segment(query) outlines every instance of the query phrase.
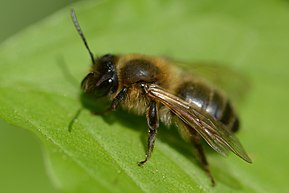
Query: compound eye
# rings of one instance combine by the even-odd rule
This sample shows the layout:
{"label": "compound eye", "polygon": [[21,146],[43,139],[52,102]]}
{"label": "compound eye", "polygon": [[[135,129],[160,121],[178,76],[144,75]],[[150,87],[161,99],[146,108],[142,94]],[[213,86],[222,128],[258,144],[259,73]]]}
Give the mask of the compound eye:
{"label": "compound eye", "polygon": [[113,80],[111,79],[112,78],[108,79],[104,81],[99,85],[96,86],[93,92],[94,95],[97,96],[104,96],[108,94],[113,84]]}
{"label": "compound eye", "polygon": [[84,91],[84,92],[93,94],[94,95],[98,97],[100,97],[116,91],[117,89],[118,83],[117,74],[115,70],[115,64],[114,66],[115,56],[111,55],[104,55],[98,59],[96,63],[93,67],[94,72],[90,72],[84,79],[82,83],[82,87]]}

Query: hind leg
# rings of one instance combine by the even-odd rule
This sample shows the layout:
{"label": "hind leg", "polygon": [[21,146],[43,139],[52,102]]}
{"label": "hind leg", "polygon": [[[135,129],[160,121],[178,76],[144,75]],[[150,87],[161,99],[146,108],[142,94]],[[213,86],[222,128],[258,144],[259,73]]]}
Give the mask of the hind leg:
{"label": "hind leg", "polygon": [[211,180],[212,186],[216,185],[215,184],[215,182],[214,178],[211,173],[209,167],[209,165],[206,158],[203,147],[202,148],[201,139],[202,139],[200,135],[197,133],[193,133],[191,137],[191,141],[196,149],[197,151],[197,155],[201,165],[203,169]]}

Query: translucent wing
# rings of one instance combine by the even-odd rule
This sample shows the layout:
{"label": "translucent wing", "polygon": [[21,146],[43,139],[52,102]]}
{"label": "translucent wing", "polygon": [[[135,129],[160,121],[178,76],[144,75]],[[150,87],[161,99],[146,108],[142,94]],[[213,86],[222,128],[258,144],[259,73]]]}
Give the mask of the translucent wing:
{"label": "translucent wing", "polygon": [[185,69],[192,74],[204,80],[225,93],[233,102],[233,103],[237,103],[242,102],[248,92],[250,88],[249,79],[245,74],[235,69],[228,67],[230,66],[219,65],[215,63],[211,63],[197,62],[193,63],[183,62],[178,61],[169,59],[173,63]]}
{"label": "translucent wing", "polygon": [[230,150],[244,160],[250,163],[252,162],[237,138],[222,124],[217,121],[210,115],[193,104],[187,102],[167,92],[167,91],[156,85],[152,84],[145,88],[148,96],[158,101],[166,106],[177,116],[185,123],[197,131],[214,150],[223,155],[227,155]]}

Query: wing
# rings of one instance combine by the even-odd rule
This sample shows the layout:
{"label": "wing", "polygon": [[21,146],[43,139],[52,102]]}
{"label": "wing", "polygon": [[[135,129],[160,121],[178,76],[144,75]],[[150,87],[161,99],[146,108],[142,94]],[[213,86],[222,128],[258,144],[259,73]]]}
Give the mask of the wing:
{"label": "wing", "polygon": [[148,96],[158,101],[166,106],[177,116],[185,123],[197,131],[214,150],[223,155],[227,155],[230,150],[244,160],[250,163],[252,162],[237,138],[222,124],[217,121],[211,116],[207,113],[196,106],[181,99],[167,92],[167,91],[156,85],[152,84],[145,88]]}
{"label": "wing", "polygon": [[182,68],[186,69],[186,71],[204,80],[213,86],[221,90],[231,99],[233,103],[239,103],[243,101],[250,88],[249,78],[243,73],[227,66],[221,65],[214,63],[195,62],[195,63],[182,62],[168,59],[173,63]]}

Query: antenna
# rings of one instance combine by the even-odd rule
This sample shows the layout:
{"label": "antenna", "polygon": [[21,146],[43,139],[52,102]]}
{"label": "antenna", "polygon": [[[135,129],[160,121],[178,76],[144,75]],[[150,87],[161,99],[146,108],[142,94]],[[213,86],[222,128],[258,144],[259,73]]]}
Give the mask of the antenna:
{"label": "antenna", "polygon": [[76,16],[75,11],[74,9],[71,9],[71,16],[75,27],[78,32],[78,33],[83,41],[89,53],[93,64],[95,64],[95,60],[93,54],[90,49],[83,33],[81,29]]}

